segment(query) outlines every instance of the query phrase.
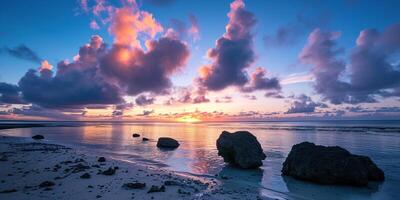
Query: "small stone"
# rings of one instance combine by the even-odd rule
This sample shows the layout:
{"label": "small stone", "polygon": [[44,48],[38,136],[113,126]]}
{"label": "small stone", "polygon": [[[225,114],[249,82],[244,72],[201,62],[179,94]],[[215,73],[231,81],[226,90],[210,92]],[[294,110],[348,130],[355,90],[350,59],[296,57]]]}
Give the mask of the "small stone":
{"label": "small stone", "polygon": [[92,176],[88,173],[85,173],[79,177],[82,179],[90,179],[91,177]]}
{"label": "small stone", "polygon": [[104,175],[114,175],[116,171],[116,169],[114,168],[109,167],[109,168],[101,173]]}
{"label": "small stone", "polygon": [[131,136],[135,138],[136,137],[140,137],[140,134],[136,133],[135,133]]}
{"label": "small stone", "polygon": [[98,160],[98,162],[106,162],[106,161],[105,157],[100,157]]}
{"label": "small stone", "polygon": [[39,140],[44,139],[44,136],[42,135],[35,135],[31,137],[33,138],[31,139]]}
{"label": "small stone", "polygon": [[163,185],[159,187],[154,185],[152,185],[150,189],[147,193],[161,192],[165,192],[165,186]]}
{"label": "small stone", "polygon": [[47,187],[51,187],[55,185],[55,183],[51,181],[46,181],[42,182],[39,186],[41,188]]}
{"label": "small stone", "polygon": [[132,183],[127,183],[123,184],[123,187],[129,189],[141,189],[146,187],[146,183],[134,182]]}
{"label": "small stone", "polygon": [[149,138],[144,137],[143,136],[142,141],[149,141]]}
{"label": "small stone", "polygon": [[172,138],[166,137],[160,137],[157,142],[157,147],[162,148],[169,148],[173,149],[179,147],[179,145],[180,145],[178,141]]}

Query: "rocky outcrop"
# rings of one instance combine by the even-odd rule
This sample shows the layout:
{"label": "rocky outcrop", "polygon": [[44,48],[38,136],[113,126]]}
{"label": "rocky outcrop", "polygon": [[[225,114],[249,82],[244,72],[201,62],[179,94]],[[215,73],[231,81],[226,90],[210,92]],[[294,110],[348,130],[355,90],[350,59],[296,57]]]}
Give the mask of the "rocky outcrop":
{"label": "rocky outcrop", "polygon": [[216,144],[218,150],[218,154],[224,158],[224,161],[238,166],[245,169],[252,168],[256,168],[262,165],[262,162],[266,157],[261,146],[256,137],[247,131],[240,131],[232,133],[225,131],[223,131],[219,137]]}
{"label": "rocky outcrop", "polygon": [[39,140],[44,139],[44,136],[42,135],[35,135],[31,137],[33,138],[31,139]]}
{"label": "rocky outcrop", "polygon": [[136,133],[135,133],[131,136],[135,138],[136,137],[140,137],[140,134]]}
{"label": "rocky outcrop", "polygon": [[164,148],[176,148],[180,146],[178,145],[180,145],[178,141],[172,138],[166,137],[160,137],[157,142],[157,147]]}
{"label": "rocky outcrop", "polygon": [[376,166],[374,162],[369,157],[357,155],[354,155],[342,148],[337,146],[329,147],[322,146],[307,142],[301,143],[293,146],[288,156],[283,164],[282,173],[284,175],[291,176],[297,179],[305,180],[322,184],[338,184],[345,185],[364,186],[368,184],[368,181],[384,181],[384,172]]}

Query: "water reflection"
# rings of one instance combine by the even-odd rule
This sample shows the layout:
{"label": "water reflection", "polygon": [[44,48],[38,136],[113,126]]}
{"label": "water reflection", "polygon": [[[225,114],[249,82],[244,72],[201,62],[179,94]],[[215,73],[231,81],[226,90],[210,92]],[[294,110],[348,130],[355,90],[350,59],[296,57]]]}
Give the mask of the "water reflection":
{"label": "water reflection", "polygon": [[[229,184],[236,181],[238,183],[252,184],[255,191],[263,193],[271,191],[277,191],[297,196],[305,196],[309,198],[316,198],[306,194],[321,195],[327,195],[333,199],[365,198],[376,199],[393,199],[397,194],[398,186],[400,182],[400,162],[400,134],[388,133],[389,134],[376,133],[369,130],[362,132],[356,131],[352,133],[350,124],[345,124],[346,130],[342,132],[338,131],[331,132],[327,131],[321,131],[317,128],[304,128],[305,125],[314,126],[327,125],[319,122],[297,123],[239,122],[241,123],[209,123],[191,124],[169,123],[89,123],[85,126],[71,127],[48,127],[4,130],[0,130],[1,134],[30,137],[35,134],[43,134],[48,141],[68,145],[77,146],[93,154],[109,155],[115,158],[133,162],[154,165],[158,167],[166,167],[173,170],[198,174],[206,174],[213,175],[219,173],[225,174],[236,178],[223,182]],[[282,177],[280,171],[284,160],[293,145],[304,141],[308,141],[324,145],[339,145],[354,153],[370,156],[385,172],[388,178],[378,189],[358,190],[346,187],[345,189],[317,186],[298,182]],[[249,172],[233,169],[225,164],[217,154],[215,141],[223,130],[231,131],[248,130],[256,136],[261,144],[267,156],[261,171],[255,172]],[[156,142],[159,137],[171,137],[179,141],[180,147],[172,151],[163,151],[156,147]],[[140,133],[142,137],[150,138],[149,142],[142,142],[142,138],[133,138],[131,134],[135,132]],[[337,124],[330,124],[329,126],[337,126]],[[340,195],[335,193],[345,193]]]}

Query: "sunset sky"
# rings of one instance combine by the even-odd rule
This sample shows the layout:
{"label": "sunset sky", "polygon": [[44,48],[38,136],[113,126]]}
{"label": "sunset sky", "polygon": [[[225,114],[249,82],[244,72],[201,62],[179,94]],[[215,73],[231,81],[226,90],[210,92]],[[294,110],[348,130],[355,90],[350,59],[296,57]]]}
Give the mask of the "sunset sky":
{"label": "sunset sky", "polygon": [[308,0],[302,1],[238,0],[234,1],[162,0],[77,0],[65,1],[43,0],[5,0],[0,7],[0,119],[93,120],[161,120],[190,122],[214,120],[355,119],[400,119],[400,5],[400,1],[370,1],[354,0],[332,1]]}

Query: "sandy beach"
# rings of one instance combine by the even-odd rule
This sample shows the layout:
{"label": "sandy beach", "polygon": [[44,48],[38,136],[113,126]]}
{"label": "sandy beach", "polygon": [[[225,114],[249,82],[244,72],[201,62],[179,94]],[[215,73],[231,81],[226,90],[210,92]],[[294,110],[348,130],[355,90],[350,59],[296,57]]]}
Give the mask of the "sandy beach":
{"label": "sandy beach", "polygon": [[218,178],[197,177],[184,175],[137,164],[114,160],[106,157],[104,162],[98,162],[99,157],[95,155],[82,154],[78,150],[63,146],[44,142],[37,142],[30,138],[12,137],[1,136],[0,143],[0,199],[257,199],[261,199],[257,193],[248,192],[251,188],[243,188],[230,191],[222,188]]}

